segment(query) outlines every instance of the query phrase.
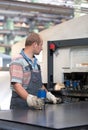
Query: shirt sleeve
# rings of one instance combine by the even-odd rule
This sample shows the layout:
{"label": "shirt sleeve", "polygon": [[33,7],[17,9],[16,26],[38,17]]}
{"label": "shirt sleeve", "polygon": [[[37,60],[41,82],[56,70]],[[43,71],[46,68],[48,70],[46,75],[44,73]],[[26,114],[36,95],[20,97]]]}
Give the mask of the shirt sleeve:
{"label": "shirt sleeve", "polygon": [[23,75],[23,69],[22,65],[17,63],[14,63],[10,65],[10,76],[11,80],[10,78],[12,84],[14,82],[17,83],[21,83],[22,85]]}

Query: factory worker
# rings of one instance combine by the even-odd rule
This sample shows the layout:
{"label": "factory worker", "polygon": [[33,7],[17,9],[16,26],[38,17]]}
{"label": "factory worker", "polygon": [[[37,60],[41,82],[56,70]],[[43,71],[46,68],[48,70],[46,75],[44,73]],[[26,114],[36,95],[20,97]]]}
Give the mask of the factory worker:
{"label": "factory worker", "polygon": [[39,55],[42,49],[43,41],[40,35],[36,33],[31,33],[27,38],[25,44],[25,48],[21,50],[20,54],[12,60],[11,64],[9,69],[10,73],[11,84],[12,94],[11,100],[10,109],[27,109],[31,108],[38,109],[42,109],[44,104],[42,100],[41,99],[37,97],[38,90],[41,88],[45,89],[46,93],[46,95],[47,99],[53,102],[53,103],[57,103],[57,99],[54,95],[47,91],[47,89],[43,86],[41,76],[41,72],[40,65],[38,63],[37,58],[33,55]]}

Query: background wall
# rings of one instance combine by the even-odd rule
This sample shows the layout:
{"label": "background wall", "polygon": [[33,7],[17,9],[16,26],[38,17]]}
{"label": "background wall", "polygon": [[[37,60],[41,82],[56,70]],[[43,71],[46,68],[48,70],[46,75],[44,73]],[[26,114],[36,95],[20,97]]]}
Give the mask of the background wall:
{"label": "background wall", "polygon": [[11,94],[10,83],[10,79],[9,72],[7,71],[0,71],[0,109],[4,110],[8,110],[10,105]]}

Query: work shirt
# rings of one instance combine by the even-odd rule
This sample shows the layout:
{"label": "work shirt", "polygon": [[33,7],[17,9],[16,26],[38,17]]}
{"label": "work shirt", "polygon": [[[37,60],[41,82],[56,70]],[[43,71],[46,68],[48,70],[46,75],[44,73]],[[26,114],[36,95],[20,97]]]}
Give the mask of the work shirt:
{"label": "work shirt", "polygon": [[[38,61],[37,63],[37,59],[34,55],[34,62],[32,62],[32,61],[28,56],[27,58],[27,54],[26,56],[23,50],[22,50],[20,54],[15,58],[13,59],[10,65],[10,71],[11,79],[11,83],[16,82],[14,83],[18,83],[22,84],[22,85],[26,90],[27,88],[31,78],[31,71],[29,67],[29,65],[30,64],[31,64],[33,71],[37,72],[38,70],[38,65],[37,67]],[[12,84],[11,84],[11,88],[15,91]],[[25,56],[26,60],[24,58]],[[27,63],[29,62],[29,64]]]}

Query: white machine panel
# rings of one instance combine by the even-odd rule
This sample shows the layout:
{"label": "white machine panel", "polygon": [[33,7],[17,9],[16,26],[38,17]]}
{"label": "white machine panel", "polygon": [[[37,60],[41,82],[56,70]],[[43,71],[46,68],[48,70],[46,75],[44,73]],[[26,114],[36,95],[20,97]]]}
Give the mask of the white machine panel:
{"label": "white machine panel", "polygon": [[88,47],[82,47],[84,48],[80,47],[76,47],[76,48],[71,49],[71,68],[84,67],[88,67],[88,64],[87,66],[88,62]]}

